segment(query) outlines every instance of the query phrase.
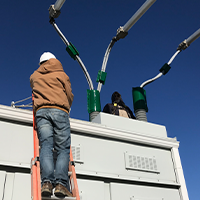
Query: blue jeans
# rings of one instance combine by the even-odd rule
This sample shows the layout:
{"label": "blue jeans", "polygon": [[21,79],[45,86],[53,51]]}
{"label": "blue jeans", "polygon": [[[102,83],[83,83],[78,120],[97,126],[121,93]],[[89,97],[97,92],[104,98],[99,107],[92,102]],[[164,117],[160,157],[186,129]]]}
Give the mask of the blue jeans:
{"label": "blue jeans", "polygon": [[[69,180],[68,173],[69,159],[70,147],[71,143],[70,130],[70,126],[69,117],[67,113],[61,110],[53,108],[42,108],[36,112],[36,119],[37,129],[40,145],[40,160],[41,174],[42,186],[44,182],[50,181],[52,184],[54,186],[59,183],[66,187],[69,191]],[[57,159],[54,167],[53,151],[53,147],[57,152]]]}

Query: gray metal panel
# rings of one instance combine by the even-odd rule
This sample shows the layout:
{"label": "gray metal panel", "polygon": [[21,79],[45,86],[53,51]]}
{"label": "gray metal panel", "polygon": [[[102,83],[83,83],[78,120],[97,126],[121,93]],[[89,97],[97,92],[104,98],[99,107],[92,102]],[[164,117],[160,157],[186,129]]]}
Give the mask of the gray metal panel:
{"label": "gray metal panel", "polygon": [[104,182],[100,181],[95,181],[79,179],[77,180],[78,184],[80,197],[81,200],[110,200],[108,199],[104,199]]}
{"label": "gray metal panel", "polygon": [[31,175],[29,174],[15,173],[14,185],[13,190],[13,196],[12,200],[31,200]]}
{"label": "gray metal panel", "polygon": [[13,188],[14,181],[15,175],[14,173],[7,173],[6,176],[5,188],[4,193],[4,199],[2,200],[12,200]]}
{"label": "gray metal panel", "polygon": [[[83,164],[76,163],[76,171],[81,173],[81,171],[89,172],[95,174],[99,174],[100,176],[121,177],[126,178],[124,179],[147,180],[157,182],[176,183],[176,179],[173,165],[170,150],[168,150],[127,143],[118,141],[107,140],[105,139],[97,138],[86,136],[76,135],[72,134],[72,145],[78,146],[80,143],[81,147],[81,150],[84,156]],[[157,165],[158,171],[159,173],[146,172],[142,171],[134,170],[127,170],[125,164],[125,156],[123,155],[127,152],[134,155],[150,157],[155,157]]]}
{"label": "gray metal panel", "polygon": [[164,188],[155,187],[151,186],[136,185],[120,184],[116,183],[112,183],[110,184],[111,192],[111,200],[181,200],[180,197],[178,189]]}
{"label": "gray metal panel", "polygon": [[4,191],[4,185],[6,176],[6,172],[4,171],[0,171],[0,199],[3,199]]}
{"label": "gray metal panel", "polygon": [[0,144],[1,148],[0,155],[0,164],[16,166],[27,167],[29,168],[31,159],[33,156],[33,132],[32,127],[6,122],[0,121],[0,130],[1,128],[0,137],[1,137]]}
{"label": "gray metal panel", "polygon": [[128,131],[135,132],[146,135],[150,135],[160,137],[166,138],[167,136],[167,134],[165,126],[158,125],[147,122],[140,121],[122,117],[109,114],[105,113],[99,113],[92,121],[92,122],[97,123],[122,130],[126,130]]}

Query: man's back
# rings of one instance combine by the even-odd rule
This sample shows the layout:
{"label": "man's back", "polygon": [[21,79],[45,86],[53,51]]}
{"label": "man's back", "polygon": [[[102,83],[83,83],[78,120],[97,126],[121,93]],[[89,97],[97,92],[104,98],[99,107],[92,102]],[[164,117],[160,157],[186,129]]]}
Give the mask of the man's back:
{"label": "man's back", "polygon": [[64,71],[62,65],[57,59],[51,58],[40,66],[31,76],[30,78],[31,86],[33,91],[34,97],[34,106],[35,110],[42,106],[58,106],[68,111],[69,111],[70,108],[73,100],[73,96],[71,88],[71,84],[69,78]]}

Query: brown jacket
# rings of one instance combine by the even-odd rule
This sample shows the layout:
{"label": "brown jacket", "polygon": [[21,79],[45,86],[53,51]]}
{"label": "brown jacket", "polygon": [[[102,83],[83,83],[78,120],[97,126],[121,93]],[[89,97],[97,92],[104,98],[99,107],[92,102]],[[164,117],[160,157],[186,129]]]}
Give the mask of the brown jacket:
{"label": "brown jacket", "polygon": [[34,97],[34,103],[33,108],[35,112],[40,108],[43,107],[54,107],[59,108],[68,112],[72,104],[74,94],[73,96],[72,92],[71,85],[69,78],[64,71],[61,62],[56,59],[52,58],[47,61],[41,65],[40,66],[30,77],[30,82]]}

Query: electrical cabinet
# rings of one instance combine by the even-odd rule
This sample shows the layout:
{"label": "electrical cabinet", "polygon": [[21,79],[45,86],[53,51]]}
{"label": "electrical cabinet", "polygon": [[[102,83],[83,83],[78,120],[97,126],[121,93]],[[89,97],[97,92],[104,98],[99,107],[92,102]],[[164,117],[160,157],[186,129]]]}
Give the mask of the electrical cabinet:
{"label": "electrical cabinet", "polygon": [[[92,122],[82,121],[83,120],[70,119],[71,129],[72,153],[74,158],[78,184],[81,200],[127,200],[189,200],[178,150],[179,142],[174,138],[168,138],[166,130],[164,126],[124,118],[103,113],[100,113]],[[33,154],[33,139],[32,112],[0,105],[0,137],[1,135],[0,145],[1,149],[0,154],[0,198],[3,200],[14,200],[19,199],[26,200],[31,199],[31,187],[30,164]]]}

